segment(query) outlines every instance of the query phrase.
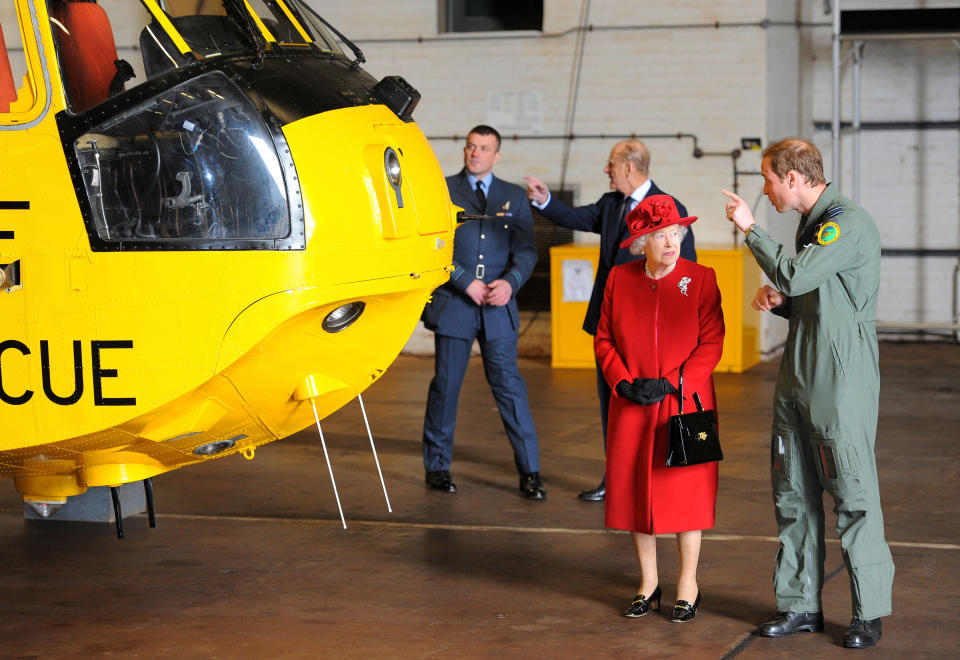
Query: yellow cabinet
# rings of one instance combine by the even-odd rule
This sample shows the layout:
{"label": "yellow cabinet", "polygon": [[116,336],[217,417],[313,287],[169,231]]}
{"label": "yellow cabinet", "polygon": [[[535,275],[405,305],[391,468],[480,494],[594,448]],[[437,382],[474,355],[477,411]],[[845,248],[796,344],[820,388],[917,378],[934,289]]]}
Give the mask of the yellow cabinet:
{"label": "yellow cabinet", "polygon": [[599,245],[587,243],[570,243],[550,247],[551,271],[551,366],[555,368],[594,368],[595,362],[593,347],[593,337],[584,331],[582,327],[592,289],[599,258]]}
{"label": "yellow cabinet", "polygon": [[760,270],[749,250],[744,245],[734,250],[728,247],[706,244],[697,244],[698,263],[712,268],[716,273],[721,296],[726,331],[722,357],[715,371],[738,373],[742,372],[759,362],[760,314],[752,309],[751,302],[761,283]]}

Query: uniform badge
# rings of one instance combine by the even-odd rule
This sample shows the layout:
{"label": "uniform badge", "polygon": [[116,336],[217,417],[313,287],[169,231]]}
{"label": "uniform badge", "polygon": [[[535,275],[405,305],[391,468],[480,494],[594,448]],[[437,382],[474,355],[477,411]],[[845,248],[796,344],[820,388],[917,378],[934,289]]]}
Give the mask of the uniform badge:
{"label": "uniform badge", "polygon": [[839,238],[840,230],[839,225],[834,222],[827,222],[822,225],[817,233],[817,243],[820,245],[827,245],[835,241]]}
{"label": "uniform badge", "polygon": [[684,296],[688,296],[688,286],[692,279],[688,277],[682,277],[678,283],[678,286],[681,292]]}

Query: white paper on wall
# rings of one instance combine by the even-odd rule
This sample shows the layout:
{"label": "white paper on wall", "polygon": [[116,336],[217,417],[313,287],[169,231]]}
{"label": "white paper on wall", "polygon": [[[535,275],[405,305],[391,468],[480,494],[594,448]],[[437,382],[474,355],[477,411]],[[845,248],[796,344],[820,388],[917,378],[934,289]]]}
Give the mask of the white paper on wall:
{"label": "white paper on wall", "polygon": [[589,302],[594,282],[593,271],[593,261],[586,259],[564,259],[561,264],[563,289],[562,302]]}

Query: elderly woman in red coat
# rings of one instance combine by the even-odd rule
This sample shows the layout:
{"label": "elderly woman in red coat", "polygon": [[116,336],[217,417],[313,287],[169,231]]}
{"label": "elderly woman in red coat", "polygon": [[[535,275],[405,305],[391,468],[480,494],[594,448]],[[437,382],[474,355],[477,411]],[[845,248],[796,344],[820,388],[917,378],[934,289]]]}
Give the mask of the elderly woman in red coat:
{"label": "elderly woman in red coat", "polygon": [[631,531],[641,571],[641,586],[624,616],[636,617],[646,614],[654,600],[658,610],[662,591],[657,572],[656,534],[676,533],[680,559],[680,574],[677,587],[677,602],[670,619],[676,622],[693,620],[701,599],[696,577],[702,531],[714,525],[718,473],[716,462],[684,467],[666,467],[669,417],[678,413],[677,387],[680,367],[683,366],[685,410],[695,410],[691,397],[698,392],[705,409],[716,409],[712,373],[721,358],[724,327],[719,291],[714,270],[679,257],[681,240],[696,217],[681,218],[670,195],[647,196],[625,219],[632,235],[621,245],[646,258],[615,267],[609,275],[594,349],[607,382],[616,393],[610,400],[607,452],[606,526]]}

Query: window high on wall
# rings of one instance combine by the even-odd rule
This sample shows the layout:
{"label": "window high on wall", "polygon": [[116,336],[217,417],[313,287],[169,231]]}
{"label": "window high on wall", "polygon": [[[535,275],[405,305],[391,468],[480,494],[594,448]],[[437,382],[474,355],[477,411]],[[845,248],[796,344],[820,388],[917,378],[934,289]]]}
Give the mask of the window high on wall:
{"label": "window high on wall", "polygon": [[543,0],[440,0],[440,32],[462,32],[520,30],[542,30],[543,20]]}

